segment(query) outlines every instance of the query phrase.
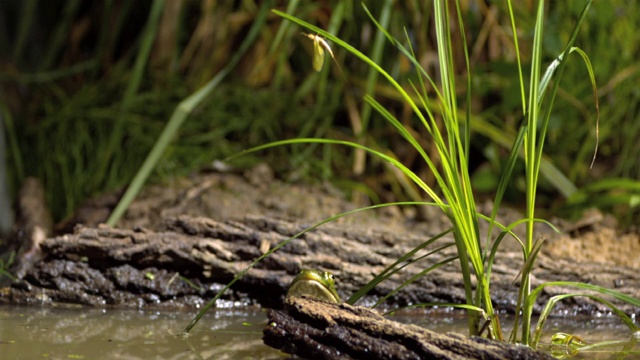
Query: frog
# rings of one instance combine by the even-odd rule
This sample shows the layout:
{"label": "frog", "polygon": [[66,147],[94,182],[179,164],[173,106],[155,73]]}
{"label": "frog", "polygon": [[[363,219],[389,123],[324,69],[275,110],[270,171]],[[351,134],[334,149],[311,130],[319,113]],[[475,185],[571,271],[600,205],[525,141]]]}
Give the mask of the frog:
{"label": "frog", "polygon": [[294,297],[299,297],[303,296],[331,303],[341,303],[342,301],[335,288],[335,281],[332,273],[325,271],[302,269],[293,280],[290,285],[285,298]]}

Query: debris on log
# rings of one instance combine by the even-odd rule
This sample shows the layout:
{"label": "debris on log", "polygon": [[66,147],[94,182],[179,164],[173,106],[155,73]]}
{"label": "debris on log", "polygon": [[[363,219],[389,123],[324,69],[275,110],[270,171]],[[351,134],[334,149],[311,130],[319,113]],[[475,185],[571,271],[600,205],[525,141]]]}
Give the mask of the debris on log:
{"label": "debris on log", "polygon": [[369,308],[324,302],[312,299],[291,297],[285,300],[285,311],[272,310],[268,312],[269,321],[263,332],[263,339],[266,344],[287,353],[310,359],[471,359],[554,359],[550,355],[536,351],[529,347],[478,337],[468,337],[455,333],[440,334],[414,325],[403,324],[386,319]]}
{"label": "debris on log", "polygon": [[17,250],[16,260],[16,264],[13,271],[17,278],[23,278],[28,269],[41,260],[42,256],[40,245],[47,238],[52,235],[53,220],[46,204],[44,185],[39,179],[33,177],[29,177],[24,180],[19,192],[17,204],[18,222],[16,226],[19,230],[13,242],[10,246],[8,250],[13,251]]}

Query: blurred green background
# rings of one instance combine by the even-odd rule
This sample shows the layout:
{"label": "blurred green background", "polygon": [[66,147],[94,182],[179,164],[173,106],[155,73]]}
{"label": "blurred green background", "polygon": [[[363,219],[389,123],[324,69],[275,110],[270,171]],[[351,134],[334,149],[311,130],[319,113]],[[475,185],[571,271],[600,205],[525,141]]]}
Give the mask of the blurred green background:
{"label": "blurred green background", "polygon": [[[225,67],[244,41],[263,1],[175,0],[157,1],[1,0],[0,5],[0,151],[7,169],[0,175],[6,183],[5,204],[14,200],[19,187],[26,176],[36,176],[44,182],[48,201],[56,222],[70,216],[82,199],[125,188],[131,181],[180,102],[199,89]],[[383,80],[376,80],[364,64],[333,47],[342,72],[328,56],[322,72],[312,70],[313,43],[301,35],[299,28],[270,13],[255,40],[222,83],[192,111],[165,152],[150,181],[186,175],[247,148],[272,141],[300,137],[325,137],[356,140],[391,152],[429,181],[429,175],[418,157],[382,119],[363,105],[362,96],[370,89],[374,96],[408,125],[412,125],[426,149],[431,146],[409,111]],[[600,116],[598,156],[590,170],[596,139],[596,104],[586,68],[579,56],[572,57],[565,73],[547,137],[545,153],[570,184],[562,190],[549,181],[542,181],[539,206],[543,213],[577,218],[585,208],[598,207],[617,216],[625,225],[640,225],[640,89],[637,85],[640,72],[639,2],[595,1],[575,43],[589,55],[597,79]],[[472,75],[472,175],[479,199],[491,199],[500,171],[521,114],[515,53],[506,1],[461,1]],[[232,164],[243,168],[264,160],[286,181],[331,181],[349,193],[365,194],[368,202],[413,199],[417,196],[385,163],[362,157],[351,149],[315,144],[276,148],[236,159]],[[330,31],[371,57],[378,51],[379,63],[397,79],[408,80],[416,75],[412,65],[388,42],[376,40],[377,31],[358,2],[328,0],[324,1],[274,1],[268,4]],[[426,71],[438,74],[431,1],[380,1],[366,1],[366,5],[396,38],[410,41]],[[579,1],[548,1],[545,34],[546,64],[560,54],[583,4]],[[521,58],[528,64],[536,1],[514,1]],[[459,29],[453,34],[457,49],[460,104],[464,104],[466,73]],[[515,178],[506,200],[518,208],[523,203],[524,178]]]}

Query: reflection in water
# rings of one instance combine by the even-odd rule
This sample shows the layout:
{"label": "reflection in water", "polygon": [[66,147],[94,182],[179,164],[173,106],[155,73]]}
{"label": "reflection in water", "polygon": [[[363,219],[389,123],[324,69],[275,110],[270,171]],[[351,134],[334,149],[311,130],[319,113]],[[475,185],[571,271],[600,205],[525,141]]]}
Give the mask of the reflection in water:
{"label": "reflection in water", "polygon": [[[282,359],[285,355],[262,344],[262,330],[266,323],[266,316],[261,309],[224,310],[210,311],[198,324],[186,339],[179,334],[195,315],[196,311],[181,312],[157,311],[109,310],[85,308],[70,309],[0,306],[0,358],[5,359],[237,359]],[[546,325],[542,343],[548,343],[552,334],[561,331],[577,335],[590,343],[610,339],[629,339],[630,332],[618,319],[610,317],[593,317],[589,318],[573,318],[549,319]],[[467,323],[463,313],[456,311],[439,311],[426,314],[422,311],[404,311],[390,318],[406,323],[413,323],[440,332],[458,332],[466,335]],[[508,319],[502,323],[506,334],[511,330]],[[595,358],[591,353],[576,358]],[[605,359],[612,358],[610,352],[599,358]]]}
{"label": "reflection in water", "polygon": [[0,306],[0,357],[4,359],[194,359],[235,359],[239,358],[270,359],[281,358],[280,353],[262,344],[262,329],[266,322],[266,315],[257,309],[238,311],[230,310],[212,311],[205,316],[186,339],[179,334],[193,317],[196,312],[170,312],[85,309],[66,309]]}

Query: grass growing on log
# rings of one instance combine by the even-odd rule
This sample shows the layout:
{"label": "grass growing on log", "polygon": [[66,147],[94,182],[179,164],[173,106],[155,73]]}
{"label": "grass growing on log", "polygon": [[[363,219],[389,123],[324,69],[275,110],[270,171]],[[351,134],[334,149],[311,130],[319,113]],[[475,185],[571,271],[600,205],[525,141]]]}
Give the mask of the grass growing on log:
{"label": "grass growing on log", "polygon": [[[415,131],[406,124],[401,122],[372,96],[364,95],[365,102],[379,113],[420,155],[436,180],[437,188],[430,187],[415,173],[385,150],[380,150],[352,141],[312,138],[301,138],[279,141],[250,149],[246,153],[277,146],[313,143],[348,146],[370,154],[396,167],[431,198],[433,206],[439,207],[451,221],[451,230],[432,238],[399,259],[348,300],[352,304],[380,282],[407,265],[407,261],[418,251],[442,238],[447,233],[452,232],[457,250],[457,256],[425,269],[418,277],[450,261],[459,260],[467,304],[456,305],[468,310],[470,335],[482,335],[486,328],[488,338],[504,339],[498,317],[493,308],[490,290],[491,268],[496,251],[507,234],[511,235],[521,244],[524,262],[521,274],[515,327],[508,340],[536,347],[544,323],[555,303],[567,297],[587,296],[608,306],[634,331],[638,330],[631,320],[612,304],[599,296],[577,293],[551,299],[532,335],[531,330],[531,316],[534,303],[541,290],[547,285],[560,285],[582,288],[613,297],[638,307],[640,301],[609,289],[575,282],[557,282],[541,285],[531,292],[529,278],[542,244],[542,239],[534,240],[533,224],[541,220],[535,218],[536,193],[543,156],[543,145],[559,83],[570,53],[579,53],[586,64],[594,92],[596,88],[591,65],[585,53],[573,46],[581,24],[592,2],[587,0],[571,37],[563,50],[542,75],[542,43],[544,24],[544,0],[538,3],[534,32],[532,65],[529,74],[529,90],[525,91],[525,82],[519,57],[518,61],[523,118],[506,166],[500,180],[492,214],[484,217],[477,212],[468,168],[470,144],[471,77],[467,76],[465,114],[459,109],[451,37],[450,10],[447,2],[434,1],[434,10],[440,74],[439,86],[421,66],[410,45],[408,49],[393,37],[369,14],[381,33],[408,58],[418,72],[417,83],[410,82],[411,95],[397,80],[366,55],[330,33],[288,14],[275,10],[276,14],[299,25],[341,47],[364,62],[388,81],[413,112],[419,123],[430,135],[438,154],[428,154],[413,135]],[[526,193],[526,212],[524,218],[506,227],[496,222],[495,218],[508,182],[513,174],[516,161],[522,152],[525,161]],[[340,214],[317,224],[273,248],[236,276],[194,319],[185,330],[187,334],[201,317],[225,291],[259,261],[303,233],[346,214]],[[526,238],[522,241],[510,232],[510,228],[522,224],[527,227]],[[478,224],[480,217],[491,223],[486,239],[482,242]],[[456,13],[464,44],[464,29],[459,6],[456,2]],[[492,227],[501,227],[502,233],[492,242]],[[427,87],[434,88],[438,98],[434,101],[429,98]],[[510,11],[516,49],[518,45],[513,15]],[[465,64],[469,75],[469,59],[464,45]],[[356,210],[360,211],[388,205],[382,204]],[[454,244],[445,244],[434,251],[439,251]],[[439,111],[432,110],[435,103]],[[436,165],[435,156],[441,161]]]}

